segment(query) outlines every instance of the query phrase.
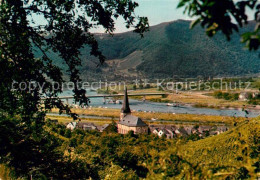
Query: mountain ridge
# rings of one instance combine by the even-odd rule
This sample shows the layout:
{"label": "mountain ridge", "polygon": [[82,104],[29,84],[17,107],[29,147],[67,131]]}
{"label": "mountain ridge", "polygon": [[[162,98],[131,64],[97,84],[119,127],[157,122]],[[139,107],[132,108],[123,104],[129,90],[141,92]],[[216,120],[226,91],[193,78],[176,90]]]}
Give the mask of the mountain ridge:
{"label": "mountain ridge", "polygon": [[[100,49],[107,59],[105,63],[102,67],[97,68],[98,59],[89,55],[90,48],[86,46],[81,49],[82,57],[83,61],[80,70],[83,77],[88,79],[92,78],[96,79],[105,77],[111,80],[119,80],[123,78],[141,78],[145,77],[150,78],[169,78],[174,76],[189,77],[194,77],[201,76],[206,77],[213,76],[241,76],[251,74],[256,74],[260,72],[260,62],[257,52],[250,52],[244,48],[244,44],[240,44],[240,38],[239,34],[235,33],[231,36],[231,41],[227,41],[224,35],[218,33],[212,38],[206,36],[204,29],[198,26],[191,30],[190,25],[191,21],[185,20],[175,20],[177,21],[166,22],[150,27],[150,31],[144,34],[144,38],[141,38],[140,35],[132,32],[119,33],[112,36],[108,34],[94,34],[99,44]],[[255,22],[249,22],[249,24],[240,29],[240,34],[254,29]],[[55,60],[57,65],[61,64],[59,60]]]}

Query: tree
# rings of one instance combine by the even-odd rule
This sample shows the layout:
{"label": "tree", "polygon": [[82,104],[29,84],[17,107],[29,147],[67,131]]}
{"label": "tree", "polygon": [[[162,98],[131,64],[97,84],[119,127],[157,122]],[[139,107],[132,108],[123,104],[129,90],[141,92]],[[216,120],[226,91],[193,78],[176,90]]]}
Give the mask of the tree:
{"label": "tree", "polygon": [[104,132],[109,133],[117,133],[118,131],[117,124],[113,119],[111,124],[109,124],[109,125],[104,131]]}
{"label": "tree", "polygon": [[234,31],[237,32],[239,31],[239,27],[242,27],[248,24],[248,16],[246,11],[250,10],[254,11],[254,19],[256,22],[256,26],[254,31],[242,34],[242,42],[247,44],[246,45],[249,50],[258,50],[260,43],[260,14],[259,16],[260,10],[260,5],[259,1],[255,0],[240,0],[238,1],[232,0],[180,0],[178,7],[185,7],[184,13],[187,13],[189,16],[197,18],[191,23],[191,28],[200,23],[202,27],[206,29],[206,34],[211,37],[215,35],[219,30],[226,36],[229,41]]}
{"label": "tree", "polygon": [[[62,90],[62,83],[67,82],[63,77],[63,72],[60,67],[54,64],[52,57],[49,56],[49,52],[55,52],[67,67],[66,71],[69,76],[69,81],[73,83],[73,89],[75,101],[82,105],[88,104],[88,99],[85,95],[86,91],[80,88],[79,83],[81,80],[78,68],[81,64],[80,53],[80,49],[86,44],[90,46],[91,54],[99,58],[99,65],[103,63],[105,59],[98,47],[98,44],[93,34],[90,33],[91,28],[95,28],[100,26],[104,28],[106,32],[112,34],[114,30],[115,19],[121,16],[125,20],[127,28],[134,27],[134,31],[142,35],[148,28],[148,19],[144,17],[135,17],[134,10],[139,5],[131,0],[119,1],[115,0],[32,0],[0,0],[0,91],[0,131],[5,133],[0,135],[0,162],[15,169],[23,169],[19,175],[28,175],[30,170],[37,169],[42,172],[46,172],[46,168],[49,162],[45,161],[25,161],[17,156],[17,146],[22,151],[31,148],[33,152],[30,157],[41,157],[42,152],[48,150],[46,144],[53,140],[45,141],[43,140],[49,137],[48,132],[44,129],[46,112],[54,107],[60,108],[60,113],[65,112],[70,115],[76,120],[78,116],[71,112],[69,106],[63,104],[58,95]],[[39,57],[34,56],[37,53]],[[52,154],[51,148],[49,154]]]}

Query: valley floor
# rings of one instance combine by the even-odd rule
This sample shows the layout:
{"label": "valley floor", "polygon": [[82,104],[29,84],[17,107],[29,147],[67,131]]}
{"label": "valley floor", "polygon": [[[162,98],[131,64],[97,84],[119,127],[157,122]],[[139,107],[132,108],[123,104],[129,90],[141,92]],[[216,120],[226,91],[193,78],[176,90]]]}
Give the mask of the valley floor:
{"label": "valley floor", "polygon": [[[169,93],[169,95],[165,97],[157,96],[147,96],[145,100],[155,102],[174,103],[178,103],[184,105],[188,105],[196,107],[210,108],[223,109],[240,109],[245,108],[253,110],[260,110],[260,106],[254,105],[249,105],[246,101],[234,100],[236,101],[222,99],[218,99],[213,96],[214,91],[183,91],[175,92],[177,91],[172,92],[168,91],[160,91],[156,88],[148,88],[150,89],[145,89],[129,90],[129,93],[133,94],[142,93],[159,93],[164,92]],[[124,92],[122,91],[123,88],[122,88],[115,90],[115,92],[120,93]],[[142,100],[142,97],[129,97],[131,98],[138,99]],[[239,90],[237,93],[241,93]],[[131,86],[128,87],[131,88]]]}
{"label": "valley floor", "polygon": [[[210,115],[188,114],[161,113],[157,112],[132,112],[132,114],[141,118],[150,124],[205,124],[212,125],[219,124],[232,125],[237,122],[242,122],[247,118],[240,117],[220,116]],[[88,108],[86,109],[72,109],[72,112],[79,114],[81,120],[103,124],[110,122],[112,122],[112,120],[116,121],[119,119],[120,109],[94,108]],[[56,119],[62,122],[71,122],[72,118],[64,116],[58,116],[58,109],[53,109],[51,112],[55,114],[49,114],[46,118]],[[102,119],[95,117],[103,117]]]}

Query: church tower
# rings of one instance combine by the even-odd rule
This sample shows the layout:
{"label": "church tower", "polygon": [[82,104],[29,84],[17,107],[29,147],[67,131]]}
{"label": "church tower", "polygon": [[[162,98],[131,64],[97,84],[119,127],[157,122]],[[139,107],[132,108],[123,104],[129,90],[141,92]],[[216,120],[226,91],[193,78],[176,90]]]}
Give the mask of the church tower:
{"label": "church tower", "polygon": [[125,91],[123,104],[121,109],[120,120],[120,121],[127,115],[131,115],[131,111],[129,106],[129,102],[127,93],[127,89],[126,87]]}

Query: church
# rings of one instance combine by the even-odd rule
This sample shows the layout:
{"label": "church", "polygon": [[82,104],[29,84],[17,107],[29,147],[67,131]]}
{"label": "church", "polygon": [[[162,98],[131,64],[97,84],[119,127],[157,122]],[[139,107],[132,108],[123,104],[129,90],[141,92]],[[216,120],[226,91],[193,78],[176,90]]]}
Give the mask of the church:
{"label": "church", "polygon": [[136,134],[148,134],[148,125],[144,122],[143,122],[141,118],[131,115],[131,111],[130,109],[128,97],[127,92],[127,88],[125,91],[124,97],[124,101],[121,110],[120,119],[118,123],[118,133],[122,134],[126,134],[131,131],[135,132],[133,133]]}

